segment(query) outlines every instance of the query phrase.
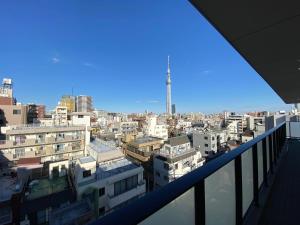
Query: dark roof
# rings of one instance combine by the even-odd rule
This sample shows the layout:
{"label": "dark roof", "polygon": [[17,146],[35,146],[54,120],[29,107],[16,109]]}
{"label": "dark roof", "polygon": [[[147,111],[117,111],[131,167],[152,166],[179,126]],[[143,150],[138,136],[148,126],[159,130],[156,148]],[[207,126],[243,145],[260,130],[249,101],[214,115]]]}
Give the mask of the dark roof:
{"label": "dark roof", "polygon": [[183,144],[188,143],[190,142],[188,137],[187,135],[183,135],[181,136],[173,137],[168,139],[166,143],[172,145],[170,146],[175,146]]}
{"label": "dark roof", "polygon": [[41,162],[41,158],[39,157],[33,157],[31,158],[20,158],[18,161],[18,165],[33,164],[40,164]]}

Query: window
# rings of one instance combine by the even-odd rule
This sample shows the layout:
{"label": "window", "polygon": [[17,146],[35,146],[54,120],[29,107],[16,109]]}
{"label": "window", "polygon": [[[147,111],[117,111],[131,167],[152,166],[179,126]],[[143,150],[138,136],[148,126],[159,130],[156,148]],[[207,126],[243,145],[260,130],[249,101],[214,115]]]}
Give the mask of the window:
{"label": "window", "polygon": [[170,168],[168,163],[164,163],[164,169],[169,170],[169,168]]}
{"label": "window", "polygon": [[178,169],[178,164],[175,164],[175,169]]}
{"label": "window", "polygon": [[105,187],[101,188],[99,190],[99,197],[104,195],[105,193]]}
{"label": "window", "polygon": [[78,118],[84,118],[84,116],[82,115],[78,115]]}
{"label": "window", "polygon": [[100,209],[99,207],[99,216],[100,216],[104,215],[105,211],[105,207],[101,207]]}
{"label": "window", "polygon": [[91,176],[91,170],[86,170],[84,171],[83,172],[83,176],[84,178],[87,177]]}
{"label": "window", "polygon": [[13,112],[14,115],[20,115],[21,114],[21,110],[18,110],[14,109]]}
{"label": "window", "polygon": [[208,147],[208,144],[205,144],[205,147]]}
{"label": "window", "polygon": [[56,147],[55,152],[60,151],[62,151],[64,148],[64,144],[57,144]]}
{"label": "window", "polygon": [[138,183],[138,175],[134,175],[134,176],[127,178],[123,180],[119,181],[114,184],[114,195],[116,196],[121,194],[136,187],[137,187]]}
{"label": "window", "polygon": [[206,136],[203,138],[206,140],[208,140],[208,137]]}
{"label": "window", "polygon": [[23,148],[16,148],[15,150],[15,154],[17,158],[22,157],[26,156],[25,155],[25,149]]}
{"label": "window", "polygon": [[216,140],[215,139],[215,137],[212,137],[212,141]]}

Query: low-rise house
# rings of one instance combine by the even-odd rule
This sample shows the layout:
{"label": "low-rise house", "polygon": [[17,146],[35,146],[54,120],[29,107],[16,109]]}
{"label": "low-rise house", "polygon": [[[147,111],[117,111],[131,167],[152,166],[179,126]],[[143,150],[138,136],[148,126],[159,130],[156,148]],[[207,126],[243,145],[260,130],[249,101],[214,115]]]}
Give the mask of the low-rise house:
{"label": "low-rise house", "polygon": [[121,205],[126,204],[130,201],[143,195],[146,189],[143,177],[143,167],[142,167],[131,162],[125,158],[120,149],[100,146],[97,149],[94,145],[93,148],[89,148],[89,152],[90,156],[84,157],[77,160],[74,171],[73,176],[77,192],[77,199],[79,200],[87,198],[90,199],[93,204],[93,209],[97,212],[97,216],[101,216]]}
{"label": "low-rise house", "polygon": [[189,139],[186,135],[170,138],[168,140],[160,151],[154,156],[153,163],[155,188],[161,187],[195,169],[203,165],[205,160],[203,159],[200,151],[193,148],[191,146]]}

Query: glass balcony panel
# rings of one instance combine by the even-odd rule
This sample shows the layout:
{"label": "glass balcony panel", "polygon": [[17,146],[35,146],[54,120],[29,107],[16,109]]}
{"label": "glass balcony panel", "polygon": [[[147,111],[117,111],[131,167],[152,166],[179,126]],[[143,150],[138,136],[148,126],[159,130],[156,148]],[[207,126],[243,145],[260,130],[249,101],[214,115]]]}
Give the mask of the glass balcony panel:
{"label": "glass balcony panel", "polygon": [[269,157],[270,159],[269,152],[269,137],[266,137],[266,147],[267,155],[266,153],[267,157],[267,171],[269,172],[270,167],[270,163],[269,159],[270,161]]}
{"label": "glass balcony panel", "polygon": [[235,225],[235,218],[236,220],[235,209],[235,176],[234,161],[232,161],[205,179],[205,201],[206,225],[216,225],[214,224],[223,225]]}
{"label": "glass balcony panel", "polygon": [[286,122],[286,137],[290,137],[291,136],[290,131],[290,123],[288,122]]}
{"label": "glass balcony panel", "polygon": [[243,199],[243,216],[246,213],[253,199],[253,157],[252,148],[250,148],[250,149],[243,153],[241,157],[242,161],[242,185],[243,195],[242,193]]}
{"label": "glass balcony panel", "polygon": [[263,180],[263,154],[262,141],[260,141],[257,145],[257,149],[258,165],[258,183],[260,189],[261,184],[262,186]]}
{"label": "glass balcony panel", "polygon": [[290,122],[290,126],[289,124],[290,128],[289,128],[290,130],[290,134],[291,138],[300,138],[300,122]]}
{"label": "glass balcony panel", "polygon": [[162,224],[183,225],[181,224],[190,225],[194,225],[195,223],[195,216],[194,209],[195,211],[194,196],[194,188],[192,188],[186,192],[168,204],[146,219],[140,223],[138,224],[143,225],[151,225]]}

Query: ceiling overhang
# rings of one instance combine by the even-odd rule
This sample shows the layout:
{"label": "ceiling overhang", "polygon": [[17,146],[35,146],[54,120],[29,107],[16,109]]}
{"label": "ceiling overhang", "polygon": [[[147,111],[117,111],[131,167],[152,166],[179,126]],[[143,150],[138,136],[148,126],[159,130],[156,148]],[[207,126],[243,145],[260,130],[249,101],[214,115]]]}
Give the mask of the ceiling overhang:
{"label": "ceiling overhang", "polygon": [[223,36],[241,55],[273,89],[282,99],[286,103],[295,103],[300,102],[300,0],[278,1],[280,0],[198,0],[189,0],[197,9]]}

